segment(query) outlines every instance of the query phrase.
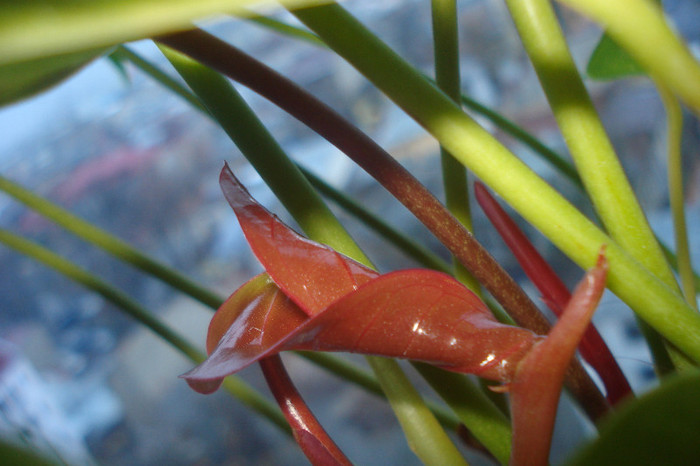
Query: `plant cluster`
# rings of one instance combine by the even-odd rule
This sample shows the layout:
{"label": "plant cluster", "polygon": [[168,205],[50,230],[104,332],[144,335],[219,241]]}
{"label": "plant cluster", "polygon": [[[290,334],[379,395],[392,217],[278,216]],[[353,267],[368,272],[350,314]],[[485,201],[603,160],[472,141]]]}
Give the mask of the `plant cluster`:
{"label": "plant cluster", "polygon": [[[460,90],[457,10],[455,0],[431,1],[435,52],[435,80],[418,72],[337,3],[281,2],[305,26],[304,30],[252,12],[248,1],[179,0],[164,6],[156,0],[106,0],[99,2],[49,0],[4,6],[0,16],[0,103],[12,103],[60,82],[93,59],[107,55],[117,63],[133,63],[221,126],[293,217],[308,239],[293,231],[253,200],[226,165],[221,173],[220,185],[265,273],[253,278],[225,300],[98,228],[0,175],[1,190],[87,241],[216,310],[205,346],[209,357],[126,294],[42,246],[6,230],[0,230],[0,242],[42,262],[105,297],[199,365],[183,376],[195,390],[207,394],[221,386],[292,435],[313,464],[349,464],[340,447],[328,436],[298,394],[277,353],[294,349],[324,368],[387,398],[404,432],[410,449],[427,464],[464,464],[464,460],[446,430],[454,430],[502,464],[547,464],[557,403],[563,385],[599,432],[569,460],[569,464],[691,464],[700,459],[699,420],[700,318],[685,226],[680,146],[683,106],[696,115],[700,110],[700,65],[665,19],[660,5],[650,0],[560,0],[562,4],[596,21],[606,31],[589,62],[588,75],[609,80],[640,73],[653,80],[667,110],[669,194],[676,233],[675,251],[662,247],[650,228],[573,61],[552,4],[546,0],[505,0],[575,165],[571,165],[512,122],[468,98]],[[439,142],[446,198],[443,204],[376,142],[310,93],[235,46],[193,26],[194,20],[221,12],[244,16],[291,37],[324,47],[346,60]],[[259,93],[333,144],[412,212],[453,255],[453,264],[446,264],[290,160],[229,80]],[[637,398],[603,339],[588,322],[606,286],[635,312],[654,359],[660,386]],[[426,267],[380,275],[321,198],[320,193],[345,207]],[[471,233],[469,191],[473,193],[557,318],[553,325]],[[467,110],[481,115],[522,141],[580,187],[595,208],[595,218],[588,218],[481,126]],[[495,193],[587,273],[571,294],[489,192]],[[186,87],[134,52],[125,42],[150,37],[182,78]],[[428,405],[396,361],[390,358],[407,359],[451,409],[449,413]],[[259,362],[279,409],[230,373]],[[336,356],[317,352],[366,353],[372,376]],[[603,383],[599,388],[574,353],[577,349]],[[465,373],[502,384],[486,386]]]}

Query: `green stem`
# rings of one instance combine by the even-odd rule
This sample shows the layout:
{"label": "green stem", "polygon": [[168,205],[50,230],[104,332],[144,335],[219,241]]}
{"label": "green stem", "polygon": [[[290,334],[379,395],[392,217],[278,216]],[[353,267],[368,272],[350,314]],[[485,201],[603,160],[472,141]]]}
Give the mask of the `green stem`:
{"label": "green stem", "polygon": [[697,303],[694,272],[692,266],[688,240],[685,214],[681,146],[683,119],[682,110],[676,98],[664,86],[659,84],[657,88],[665,107],[667,119],[667,147],[669,196],[673,219],[678,270],[684,295],[689,304],[697,310]]}
{"label": "green stem", "polygon": [[700,363],[700,316],[691,309],[679,294],[669,288],[629,255],[552,188],[540,178],[417,72],[337,5],[328,5],[298,10],[293,12],[333,49],[357,68],[388,96],[431,133],[463,163],[581,267],[586,268],[592,266],[602,244],[607,244],[607,256],[610,266],[609,287],[638,313],[645,320],[695,360]]}
{"label": "green stem", "polygon": [[[386,399],[386,395],[377,381],[371,374],[348,362],[342,359],[331,357],[328,353],[307,351],[299,351],[295,352],[302,357],[338,376],[344,380],[349,381],[363,388],[368,392]],[[427,403],[433,413],[443,426],[451,430],[456,430],[459,424],[459,420],[451,413],[442,407],[428,401]]]}
{"label": "green stem", "polygon": [[[541,334],[548,333],[549,324],[537,308],[517,284],[473,237],[426,188],[369,137],[350,124],[327,106],[284,77],[232,46],[200,30],[194,30],[167,36],[160,39],[224,74],[240,82],[269,99],[302,121],[339,148],[376,179],[417,217],[457,257],[461,260],[488,290],[521,325]],[[597,419],[609,409],[600,392],[580,364],[574,359],[567,383],[592,419]]]}
{"label": "green stem", "polygon": [[[53,269],[90,290],[98,294],[143,325],[167,342],[195,363],[203,362],[206,356],[194,346],[159,319],[152,313],[144,308],[120,291],[83,269],[43,247],[3,229],[0,229],[0,241],[9,247]],[[277,407],[269,402],[239,378],[229,378],[225,384],[225,388],[244,403],[279,427],[286,433],[291,433],[284,417]]]}
{"label": "green stem", "polygon": [[[660,248],[622,168],[578,72],[551,4],[548,0],[507,0],[508,6],[525,48],[532,62],[585,187],[601,220],[612,238],[635,259],[656,275],[668,286],[677,290],[677,285],[673,273]],[[644,329],[644,333],[651,348],[655,349],[654,360],[662,373],[670,367],[670,361],[659,336],[652,329]]]}
{"label": "green stem", "polygon": [[[348,213],[363,222],[364,224],[415,260],[426,267],[450,273],[452,269],[441,258],[425,247],[398,231],[355,201],[330,185],[309,171],[300,166],[298,166],[312,185],[322,194],[344,209]],[[124,50],[123,58],[130,61],[142,71],[164,85],[209,118],[214,118],[189,89],[181,85],[157,67],[126,47],[120,46],[118,51]],[[296,31],[298,28],[288,26]]]}
{"label": "green stem", "polygon": [[[459,102],[461,95],[461,88],[459,63],[457,9],[455,0],[431,0],[436,82],[439,88],[455,102]],[[445,204],[448,209],[469,231],[473,231],[469,199],[467,172],[463,165],[450,154],[444,147],[440,145],[442,175],[445,194]],[[480,294],[480,287],[479,283],[457,258],[453,258],[454,273],[457,278],[464,283],[473,291]]]}
{"label": "green stem", "polygon": [[143,254],[132,246],[53,203],[41,197],[0,175],[0,190],[71,232],[77,236],[99,247],[122,261],[130,264],[148,274],[156,277],[168,284],[199,301],[205,305],[214,309],[218,308],[223,301],[221,297],[183,275]]}
{"label": "green stem", "polygon": [[590,17],[601,25],[615,42],[621,46],[651,75],[660,82],[671,92],[679,97],[699,115],[700,111],[700,65],[684,43],[666,22],[660,3],[644,0],[558,0],[562,3],[573,8]]}
{"label": "green stem", "polygon": [[452,375],[434,366],[422,363],[415,363],[415,367],[429,382],[433,388],[440,388],[439,394],[455,413],[473,436],[502,464],[507,464],[509,460],[512,435],[510,421],[506,415],[497,407],[478,385],[472,382],[466,377],[455,379]]}
{"label": "green stem", "polygon": [[526,146],[530,148],[533,152],[555,168],[571,182],[577,187],[583,190],[583,185],[579,176],[574,166],[561,155],[545,145],[536,137],[514,122],[495,111],[465,96],[462,96],[461,103],[469,109],[488,119],[504,132],[519,141]]}
{"label": "green stem", "polygon": [[126,46],[121,45],[111,54],[119,58],[130,61],[132,64],[155,80],[163,86],[187,101],[192,106],[201,111],[206,113],[206,109],[202,105],[200,101],[184,86],[150,62],[139,55]]}
{"label": "green stem", "polygon": [[579,173],[598,213],[611,237],[630,254],[671,287],[676,283],[671,270],[651,230],[577,70],[551,4],[548,0],[506,0],[510,11],[526,50],[533,64]]}
{"label": "green stem", "polygon": [[[319,197],[304,176],[280,148],[245,102],[225,78],[185,56],[166,47],[160,46],[162,51],[211,113],[244,154],[310,238],[326,244],[340,252],[370,267],[371,263]],[[409,382],[396,362],[376,357],[366,357],[393,408],[411,446],[421,458],[425,457],[438,464],[454,464],[461,455],[413,386]]]}
{"label": "green stem", "polygon": [[[456,4],[455,0],[432,0],[432,14],[435,64],[436,82],[439,88],[455,102],[459,102],[461,96],[460,83]],[[463,165],[459,162],[441,146],[441,156],[444,188],[447,208],[461,223],[471,231],[472,230],[466,171]]]}
{"label": "green stem", "polygon": [[409,446],[422,462],[428,465],[464,465],[466,462],[439,424],[426,407],[417,391],[413,388],[396,361],[378,357],[371,357],[367,359],[375,373],[383,375],[378,379],[405,433]]}
{"label": "green stem", "polygon": [[257,24],[263,27],[274,31],[280,34],[294,38],[319,47],[325,47],[325,44],[315,35],[306,30],[269,17],[261,16],[243,17],[249,21]]}

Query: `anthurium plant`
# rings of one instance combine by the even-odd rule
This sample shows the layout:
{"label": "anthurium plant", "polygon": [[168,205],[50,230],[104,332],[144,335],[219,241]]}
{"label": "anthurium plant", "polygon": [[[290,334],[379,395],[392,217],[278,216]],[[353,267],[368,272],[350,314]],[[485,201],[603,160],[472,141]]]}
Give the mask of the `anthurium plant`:
{"label": "anthurium plant", "polygon": [[[265,270],[224,299],[93,225],[0,175],[0,189],[87,241],[218,311],[212,317],[206,342],[190,343],[121,291],[42,246],[7,230],[0,230],[1,242],[48,265],[111,301],[197,363],[183,377],[193,389],[206,395],[222,387],[293,437],[312,464],[351,464],[343,451],[343,438],[331,439],[294,386],[278,353],[296,350],[320,366],[387,399],[415,455],[426,464],[462,464],[466,462],[448,431],[460,432],[457,442],[485,451],[498,464],[547,465],[561,389],[567,390],[597,431],[567,460],[568,464],[694,464],[700,461],[700,396],[700,322],[684,217],[680,143],[683,108],[697,116],[700,111],[700,65],[663,15],[662,5],[649,0],[562,0],[558,3],[597,22],[605,32],[586,72],[599,79],[620,79],[635,73],[654,81],[667,113],[668,185],[676,237],[674,251],[660,245],[646,220],[569,51],[553,4],[546,0],[504,0],[568,148],[573,166],[506,118],[473,101],[460,89],[457,8],[455,0],[431,0],[435,65],[434,77],[419,72],[337,3],[309,1],[280,2],[305,27],[301,28],[258,14],[253,0],[140,0],[67,1],[0,2],[0,103],[9,104],[56,85],[97,57],[108,56],[117,64],[131,63],[192,104],[194,109],[221,126],[304,231],[299,235],[253,199],[226,164],[219,181],[252,250]],[[226,14],[239,16],[338,54],[438,141],[446,196],[440,201],[373,139],[304,89],[240,49],[195,26],[199,20]],[[453,264],[446,263],[290,160],[229,80],[257,92],[332,143],[412,212],[453,255]],[[659,385],[645,394],[635,394],[606,342],[589,322],[606,287],[634,311],[654,359]],[[337,202],[425,267],[379,273],[318,194]],[[552,323],[471,233],[470,191],[558,319]],[[473,119],[476,112],[528,146],[584,192],[596,212],[587,217]],[[500,205],[505,202],[581,268],[579,285],[570,292]],[[153,40],[186,85],[136,54],[126,43],[141,39]],[[255,363],[261,367],[279,409],[232,374]],[[416,370],[452,412],[433,407],[408,379],[405,370]],[[337,356],[325,353],[365,354],[372,377]]]}

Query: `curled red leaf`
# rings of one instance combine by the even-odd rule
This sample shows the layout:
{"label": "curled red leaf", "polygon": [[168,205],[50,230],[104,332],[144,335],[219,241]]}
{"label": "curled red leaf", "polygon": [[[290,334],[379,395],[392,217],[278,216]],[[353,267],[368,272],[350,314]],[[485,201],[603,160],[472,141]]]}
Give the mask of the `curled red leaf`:
{"label": "curled red leaf", "polygon": [[328,247],[312,241],[296,233],[254,200],[243,186],[235,177],[226,164],[220,173],[220,184],[225,196],[238,218],[246,238],[257,258],[278,286],[309,315],[313,315],[335,300],[345,295],[362,284],[378,276],[378,273]]}
{"label": "curled red leaf", "polygon": [[[285,350],[343,351],[423,361],[452,371],[474,374],[504,383],[511,394],[515,433],[513,460],[516,464],[527,458],[536,460],[535,464],[545,464],[560,390],[567,369],[605,285],[606,264],[602,251],[597,266],[589,272],[575,292],[562,317],[545,339],[528,330],[499,323],[479,298],[451,276],[438,272],[420,269],[404,270],[381,275],[327,247],[306,239],[294,232],[256,202],[225,166],[220,179],[226,196],[237,215],[251,247],[267,271],[246,283],[223,304],[212,320],[207,340],[209,359],[182,376],[196,390],[205,394],[216,390],[225,376]],[[317,449],[314,439],[306,444],[312,454],[326,455],[331,449]]]}
{"label": "curled red leaf", "polygon": [[272,354],[288,350],[343,351],[423,361],[452,371],[475,374],[489,379],[506,382],[511,379],[518,362],[539,338],[527,330],[498,323],[478,297],[460,283],[444,273],[421,269],[394,272],[380,276],[344,296],[314,316],[307,316],[264,275],[256,277],[232,295],[217,313],[211,323],[208,344],[212,352],[207,360],[183,376],[199,392],[210,392],[218,380]]}

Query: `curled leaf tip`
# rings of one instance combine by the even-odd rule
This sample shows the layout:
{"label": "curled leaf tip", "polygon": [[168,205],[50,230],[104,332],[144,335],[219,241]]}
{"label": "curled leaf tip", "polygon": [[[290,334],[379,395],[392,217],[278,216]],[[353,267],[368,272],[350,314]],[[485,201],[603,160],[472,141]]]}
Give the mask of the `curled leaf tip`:
{"label": "curled leaf tip", "polygon": [[608,265],[602,247],[596,265],[587,272],[576,288],[562,315],[545,340],[536,345],[520,364],[514,378],[511,389],[511,408],[513,415],[513,437],[512,464],[546,465],[553,431],[557,405],[564,376],[597,305],[604,291]]}
{"label": "curled leaf tip", "polygon": [[211,380],[191,378],[189,375],[190,371],[186,373],[179,376],[185,379],[189,386],[195,391],[201,394],[207,395],[216,392],[220,387],[223,381],[223,378],[211,379]]}

